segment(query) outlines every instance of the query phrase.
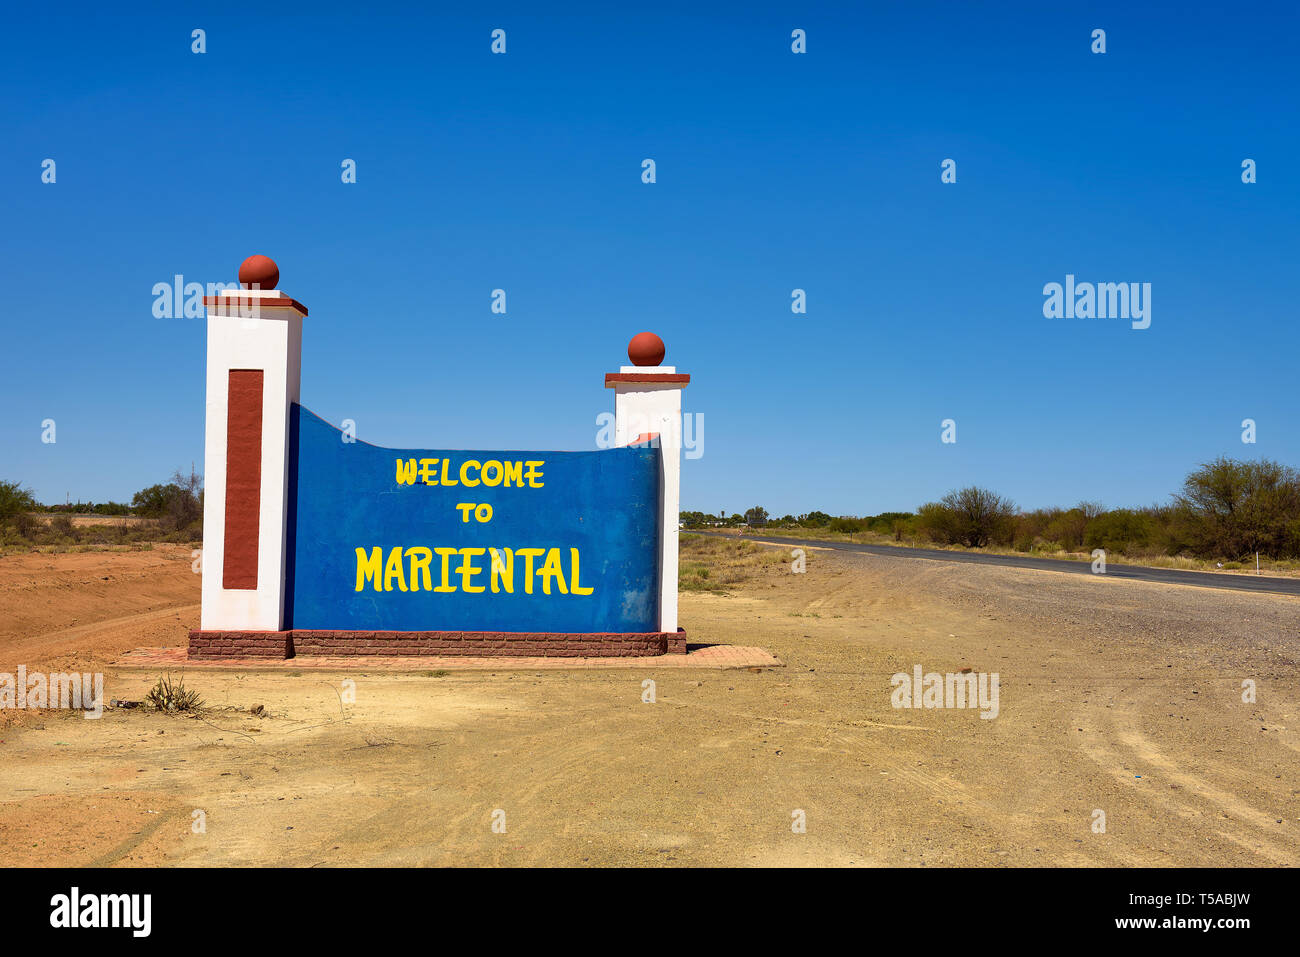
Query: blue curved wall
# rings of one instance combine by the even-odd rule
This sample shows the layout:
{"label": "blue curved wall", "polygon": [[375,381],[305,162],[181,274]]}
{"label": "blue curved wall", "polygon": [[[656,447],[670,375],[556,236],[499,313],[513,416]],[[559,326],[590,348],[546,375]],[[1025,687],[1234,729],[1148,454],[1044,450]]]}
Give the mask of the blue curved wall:
{"label": "blue curved wall", "polygon": [[[646,632],[657,631],[660,451],[652,448],[621,448],[587,452],[537,452],[386,449],[357,441],[345,443],[341,432],[298,404],[291,409],[291,458],[286,628],[376,631]],[[449,461],[448,478],[456,479],[464,461],[541,461],[532,480],[542,487],[441,485],[442,460]],[[427,589],[424,571],[417,566],[424,550],[492,548],[500,550],[502,569],[493,594],[490,554],[468,556],[468,569],[460,573],[461,553],[448,557],[450,592]],[[441,484],[399,482],[397,461],[439,459],[423,476]],[[463,520],[457,502],[491,505],[491,521]],[[532,594],[525,589],[525,559],[520,548],[541,548],[546,555],[535,556]],[[441,554],[433,552],[427,579],[434,589],[444,584]],[[376,589],[371,560],[377,547],[387,576]],[[505,547],[513,554],[513,593],[505,592]],[[550,557],[550,570],[542,576],[535,572]],[[580,556],[575,580],[571,549]],[[465,478],[483,477],[468,465]],[[362,591],[356,590],[361,565]]]}

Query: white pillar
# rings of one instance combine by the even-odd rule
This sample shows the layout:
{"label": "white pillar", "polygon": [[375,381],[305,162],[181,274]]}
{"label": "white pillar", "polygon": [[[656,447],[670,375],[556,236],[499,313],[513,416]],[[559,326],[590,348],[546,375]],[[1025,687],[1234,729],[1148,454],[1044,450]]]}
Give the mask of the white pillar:
{"label": "white pillar", "polygon": [[[289,431],[291,404],[299,401],[302,324],[307,309],[275,288],[242,288],[206,298],[207,334],[205,473],[201,624],[202,631],[282,631],[284,622],[289,476]],[[279,271],[264,257],[250,257],[240,271],[240,280],[248,286],[249,264],[261,260],[252,269],[253,277],[262,269],[262,286],[274,287]]]}
{"label": "white pillar", "polygon": [[678,628],[678,539],[680,505],[681,393],[690,380],[690,375],[678,373],[675,367],[661,365],[664,349],[662,341],[651,333],[640,333],[629,346],[629,356],[636,365],[620,367],[620,372],[606,374],[606,387],[615,389],[615,443],[620,447],[657,436],[663,464],[660,484],[659,631],[675,634]]}

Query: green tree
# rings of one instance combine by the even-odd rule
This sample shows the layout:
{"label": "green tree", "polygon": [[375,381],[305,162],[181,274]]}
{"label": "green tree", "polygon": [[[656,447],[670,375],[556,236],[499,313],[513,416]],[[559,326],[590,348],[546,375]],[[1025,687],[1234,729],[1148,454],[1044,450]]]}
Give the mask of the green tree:
{"label": "green tree", "polygon": [[1193,553],[1209,557],[1245,558],[1256,552],[1279,557],[1300,553],[1300,472],[1271,460],[1241,461],[1220,457],[1203,464],[1187,476],[1181,493],[1175,496],[1174,523],[1177,535]]}
{"label": "green tree", "polygon": [[20,514],[37,509],[39,506],[30,490],[22,487],[20,483],[0,480],[0,521],[7,521]]}
{"label": "green tree", "polygon": [[202,478],[192,469],[188,475],[178,470],[173,474],[171,482],[151,486],[134,494],[131,508],[139,515],[159,520],[163,527],[177,531],[184,530],[202,518]]}
{"label": "green tree", "polygon": [[180,492],[179,487],[173,484],[157,484],[136,492],[133,497],[131,505],[133,511],[140,516],[152,518],[160,518],[166,513],[168,505],[172,498]]}
{"label": "green tree", "polygon": [[918,527],[934,540],[947,544],[961,544],[971,547],[979,547],[995,541],[1009,540],[1016,512],[1015,503],[988,490],[973,486],[950,492],[937,503],[927,503],[918,511]]}
{"label": "green tree", "polygon": [[815,511],[798,516],[798,522],[801,526],[813,528],[827,526],[830,522],[832,517],[828,514],[820,511]]}

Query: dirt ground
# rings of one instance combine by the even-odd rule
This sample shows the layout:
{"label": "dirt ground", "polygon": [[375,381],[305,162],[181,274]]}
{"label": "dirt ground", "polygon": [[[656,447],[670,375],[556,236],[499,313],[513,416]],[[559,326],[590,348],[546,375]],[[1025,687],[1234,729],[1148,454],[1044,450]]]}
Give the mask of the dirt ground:
{"label": "dirt ground", "polygon": [[[694,579],[724,589],[683,591],[681,617],[692,641],[762,645],[786,665],[760,671],[512,671],[433,674],[326,673],[188,672],[209,708],[197,717],[109,709],[98,721],[65,712],[0,711],[0,865],[900,865],[904,866],[1171,865],[1294,865],[1300,862],[1299,599],[1033,571],[837,553],[808,547],[806,574],[792,574],[787,554],[731,567],[725,548],[696,543],[683,558],[719,571]],[[103,670],[106,698],[140,699],[157,674],[113,669],[112,660],[135,647],[181,645],[198,619],[199,586],[188,545],[143,550],[0,557],[0,670]],[[891,674],[925,671],[999,673],[999,715],[990,721],[971,709],[905,710],[891,706]],[[641,701],[646,677],[656,680],[656,703]],[[342,681],[356,681],[355,704],[343,703]],[[1246,680],[1256,682],[1257,702],[1242,702]],[[791,829],[798,811],[807,832]]]}

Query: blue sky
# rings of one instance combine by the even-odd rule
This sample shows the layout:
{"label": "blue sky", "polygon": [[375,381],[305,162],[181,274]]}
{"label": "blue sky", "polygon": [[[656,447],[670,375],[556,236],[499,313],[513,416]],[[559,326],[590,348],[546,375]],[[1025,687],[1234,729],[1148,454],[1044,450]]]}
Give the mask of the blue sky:
{"label": "blue sky", "polygon": [[[649,328],[667,341],[667,361],[692,374],[684,408],[704,416],[703,457],[684,462],[683,509],[860,514],[910,509],[961,484],[986,484],[1027,507],[1089,499],[1130,506],[1166,499],[1194,464],[1221,455],[1300,462],[1300,334],[1297,330],[1296,11],[1291,5],[1006,4],[995,13],[956,3],[603,6],[495,4],[465,13],[435,5],[315,5],[301,13],[227,4],[108,13],[104,6],[15,7],[0,41],[0,188],[6,353],[0,371],[0,477],[25,482],[43,501],[120,499],[203,457],[204,322],[152,316],[155,282],[233,280],[240,260],[256,251],[278,260],[282,289],[310,307],[304,335],[303,404],[334,423],[351,417],[365,442],[435,448],[591,449],[599,413],[613,408],[602,375],[625,363],[628,337]],[[1070,273],[1082,281],[1152,283],[1152,327],[1138,332],[1121,320],[1044,319],[1042,287]],[[790,313],[792,289],[807,290],[807,315]],[[1242,419],[1257,420],[1258,444],[1240,442]],[[506,29],[507,54],[490,54],[492,29]],[[957,420],[957,444],[940,443],[942,419]],[[489,311],[494,288],[507,290],[507,315]],[[792,29],[807,30],[807,54],[790,52]],[[192,29],[206,29],[207,53],[190,53]],[[1107,53],[1090,53],[1092,29],[1106,29]],[[1258,162],[1258,183],[1241,183],[1242,159]],[[357,184],[340,182],[343,159],[357,161]],[[943,159],[957,161],[957,183],[940,183]],[[57,161],[57,183],[41,183],[42,159]],[[641,183],[642,159],[656,160],[657,183]],[[57,443],[40,442],[45,418],[56,420]]]}

